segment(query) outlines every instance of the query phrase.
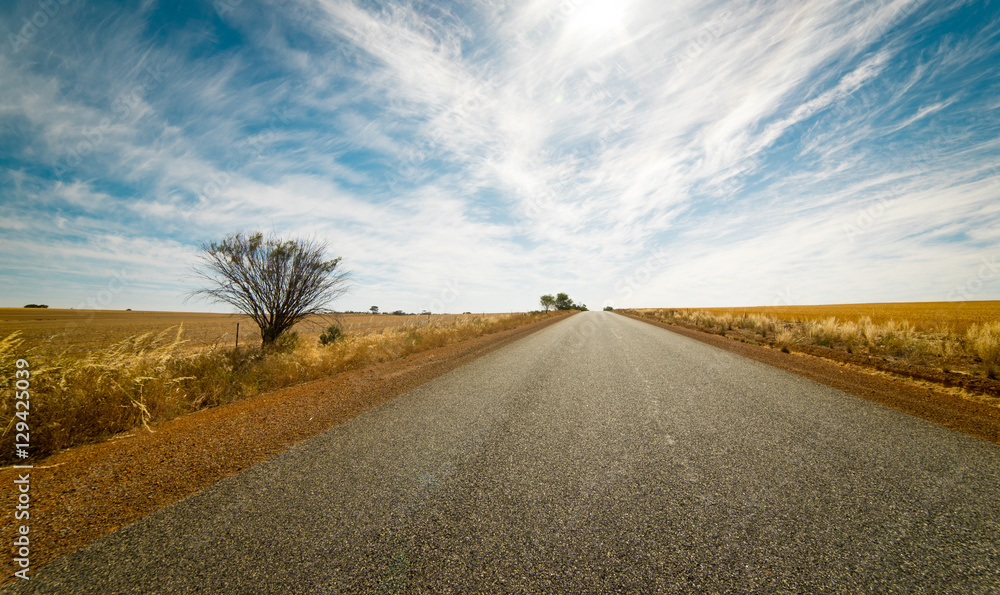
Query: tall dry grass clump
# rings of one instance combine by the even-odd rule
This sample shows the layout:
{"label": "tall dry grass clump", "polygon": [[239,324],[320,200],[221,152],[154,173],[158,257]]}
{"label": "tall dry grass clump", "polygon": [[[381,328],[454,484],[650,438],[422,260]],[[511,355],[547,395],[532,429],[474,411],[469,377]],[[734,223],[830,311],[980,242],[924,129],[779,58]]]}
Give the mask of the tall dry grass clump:
{"label": "tall dry grass clump", "polygon": [[744,318],[744,327],[760,333],[765,338],[774,333],[779,326],[778,320],[771,316],[760,314],[751,314]]}
{"label": "tall dry grass clump", "polygon": [[985,366],[993,369],[1000,365],[1000,322],[991,322],[993,323],[973,324],[968,328],[966,335],[972,350]]}
{"label": "tall dry grass clump", "polygon": [[826,319],[814,321],[808,321],[804,323],[804,329],[809,338],[811,343],[821,345],[831,346],[839,337],[837,322],[835,317],[830,317]]}
{"label": "tall dry grass clump", "polygon": [[[342,337],[327,345],[301,341],[291,336],[266,352],[256,348],[231,349],[215,345],[199,351],[184,350],[183,327],[177,326],[162,332],[140,334],[78,359],[58,354],[47,356],[22,349],[23,343],[16,332],[0,340],[0,370],[5,394],[13,381],[17,358],[26,358],[31,364],[31,454],[36,458],[73,445],[100,440],[120,432],[196,410],[237,400],[259,393],[390,360],[486,334],[503,331],[558,314],[487,315],[448,323],[432,323],[422,326],[390,327],[366,334]],[[7,423],[14,418],[14,399],[5,397],[0,405],[0,414],[7,429],[0,438],[0,461],[10,461],[13,454],[14,435]]]}
{"label": "tall dry grass clump", "polygon": [[864,341],[865,346],[870,349],[877,345],[879,342],[879,328],[877,324],[875,324],[869,316],[862,316],[857,323],[860,339]]}
{"label": "tall dry grass clump", "polygon": [[12,389],[17,368],[16,363],[17,359],[31,355],[28,353],[21,354],[21,347],[25,341],[20,336],[20,332],[15,331],[2,339],[0,339],[0,387],[5,391]]}
{"label": "tall dry grass clump", "polygon": [[[34,352],[18,355],[9,337],[3,341],[0,357],[5,378],[11,378],[5,371],[20,357],[31,363],[29,424],[31,428],[31,454],[47,453],[78,442],[103,437],[126,430],[164,416],[164,405],[172,401],[171,396],[185,379],[176,375],[172,363],[176,350],[183,343],[181,339],[182,327],[157,333],[147,333],[124,340],[104,350],[79,359],[58,355],[46,357]],[[0,439],[3,450],[1,457],[9,457],[14,438],[7,430]],[[14,408],[12,399],[5,399],[0,407],[4,420],[13,419]]]}
{"label": "tall dry grass clump", "polygon": [[796,337],[794,333],[787,329],[783,329],[775,335],[775,343],[784,350],[787,351],[795,343]]}

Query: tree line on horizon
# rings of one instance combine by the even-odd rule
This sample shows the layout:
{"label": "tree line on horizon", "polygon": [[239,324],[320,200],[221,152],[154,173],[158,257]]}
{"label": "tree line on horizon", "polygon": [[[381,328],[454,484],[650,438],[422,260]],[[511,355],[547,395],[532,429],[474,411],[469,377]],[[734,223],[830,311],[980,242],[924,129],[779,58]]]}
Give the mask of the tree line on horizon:
{"label": "tree line on horizon", "polygon": [[586,304],[575,304],[573,300],[565,293],[557,293],[555,296],[548,294],[541,296],[540,303],[544,311],[548,312],[552,310],[575,310],[588,311]]}

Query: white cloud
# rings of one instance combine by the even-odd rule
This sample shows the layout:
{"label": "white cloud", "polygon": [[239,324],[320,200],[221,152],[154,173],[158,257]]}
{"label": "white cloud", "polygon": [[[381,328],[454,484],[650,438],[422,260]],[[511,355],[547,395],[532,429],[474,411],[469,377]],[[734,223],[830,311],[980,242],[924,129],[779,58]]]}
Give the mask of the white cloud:
{"label": "white cloud", "polygon": [[[959,7],[917,1],[680,3],[534,0],[507,4],[483,2],[452,9],[387,2],[378,7],[331,0],[303,0],[264,20],[253,10],[233,10],[224,17],[243,41],[224,50],[208,17],[154,41],[146,36],[154,12],[113,12],[91,48],[76,55],[89,23],[52,47],[62,66],[1,57],[0,117],[28,123],[16,156],[24,165],[5,172],[19,199],[35,201],[33,219],[9,219],[15,249],[78,257],[82,271],[98,276],[102,262],[146,262],[172,279],[197,242],[249,227],[328,238],[362,279],[344,307],[423,309],[450,283],[463,287],[449,310],[530,309],[541,292],[566,291],[588,303],[625,296],[649,305],[767,302],[791,286],[799,301],[927,298],[972,253],[995,241],[998,147],[995,134],[998,118],[994,96],[954,85],[983,79],[974,65],[996,57],[995,23],[913,49],[914,41]],[[42,173],[98,127],[102,138],[60,184]],[[162,70],[164,80],[123,105],[150,66]],[[879,218],[851,240],[845,230],[878,204]],[[622,281],[651,261],[642,284]],[[976,113],[978,128],[960,116]],[[652,258],[661,247],[670,258]]]}

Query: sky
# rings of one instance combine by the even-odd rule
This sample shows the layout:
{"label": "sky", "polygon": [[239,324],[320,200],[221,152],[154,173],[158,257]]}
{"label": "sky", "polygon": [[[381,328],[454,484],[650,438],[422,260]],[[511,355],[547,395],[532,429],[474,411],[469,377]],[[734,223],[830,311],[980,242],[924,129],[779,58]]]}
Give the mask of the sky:
{"label": "sky", "polygon": [[255,230],[325,242],[351,272],[352,290],[330,306],[338,310],[497,312],[537,309],[541,294],[563,292],[591,308],[728,306],[1000,299],[1000,3],[905,0],[836,1],[476,0],[465,2],[359,2],[324,0],[177,2],[103,2],[96,0],[3,1],[0,16],[0,307],[42,302],[53,307],[229,312],[228,306],[185,298],[201,285],[192,274],[200,245],[236,232]]}

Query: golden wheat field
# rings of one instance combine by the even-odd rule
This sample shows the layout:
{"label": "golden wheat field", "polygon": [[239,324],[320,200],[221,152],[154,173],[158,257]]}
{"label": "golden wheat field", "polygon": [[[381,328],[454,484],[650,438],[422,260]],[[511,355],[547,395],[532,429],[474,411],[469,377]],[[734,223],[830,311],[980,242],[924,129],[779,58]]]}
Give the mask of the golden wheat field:
{"label": "golden wheat field", "polygon": [[[0,338],[18,330],[26,348],[32,347],[48,353],[64,353],[68,355],[81,355],[96,350],[100,350],[131,337],[148,333],[157,333],[183,324],[184,348],[188,350],[214,346],[232,347],[236,340],[237,323],[239,323],[239,342],[241,346],[260,345],[259,329],[248,316],[240,314],[192,313],[143,311],[51,309],[19,308],[0,308]],[[411,327],[431,324],[449,324],[479,316],[449,314],[400,316],[388,314],[366,314],[338,314],[326,316],[313,316],[298,324],[293,330],[303,339],[315,340],[328,325],[336,323],[348,334],[360,334],[392,327]]]}
{"label": "golden wheat field", "polygon": [[[1000,320],[1000,301],[968,301],[960,302],[867,303],[857,304],[789,306],[705,308],[696,309],[715,314],[730,314],[741,317],[744,313],[769,315],[780,320],[814,321],[834,317],[843,322],[857,322],[866,315],[874,323],[880,325],[892,321],[899,323],[907,321],[919,332],[951,332],[965,333],[972,324],[982,324]],[[663,310],[658,308],[639,310],[644,311]]]}

